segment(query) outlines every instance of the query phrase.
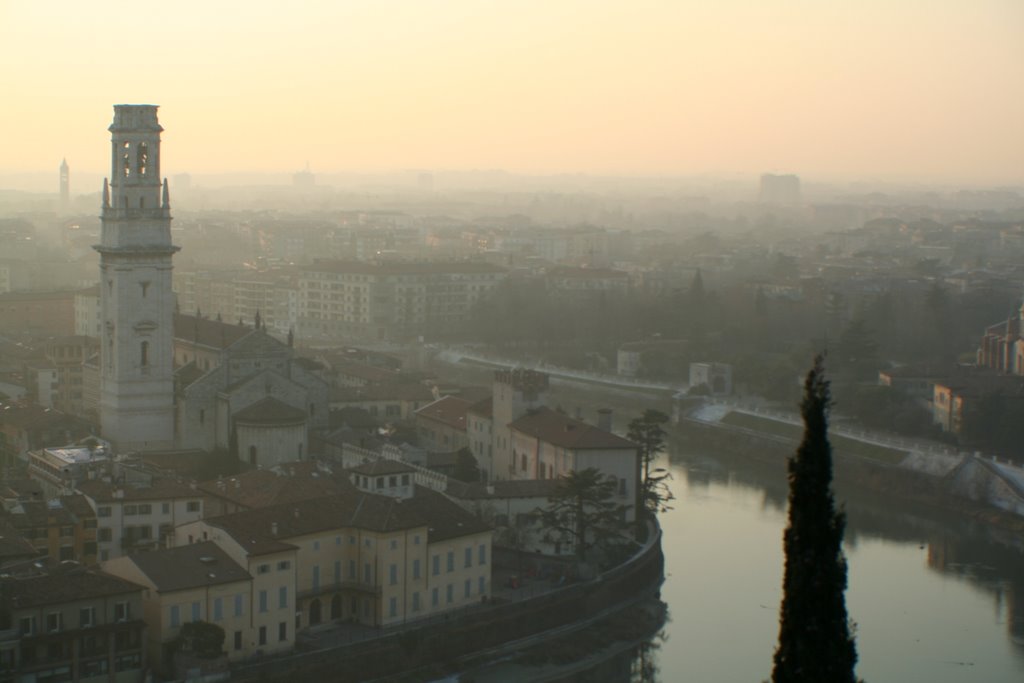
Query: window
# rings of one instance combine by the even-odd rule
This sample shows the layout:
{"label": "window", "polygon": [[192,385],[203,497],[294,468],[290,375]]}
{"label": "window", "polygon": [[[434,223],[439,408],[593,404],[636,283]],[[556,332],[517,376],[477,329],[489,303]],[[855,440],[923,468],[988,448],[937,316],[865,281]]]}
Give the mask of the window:
{"label": "window", "polygon": [[432,588],[432,606],[437,607],[439,603],[439,592],[437,587]]}
{"label": "window", "polygon": [[79,618],[79,628],[85,628],[95,626],[96,624],[95,607],[88,607],[86,608],[81,608]]}
{"label": "window", "polygon": [[364,545],[368,548],[372,548],[372,539],[368,538],[367,537],[364,541]]}
{"label": "window", "polygon": [[313,542],[313,550],[315,551],[319,551],[320,549],[320,541],[318,540]]}
{"label": "window", "polygon": [[148,367],[149,363],[149,341],[142,341],[140,344],[140,364],[142,368]]}
{"label": "window", "polygon": [[200,620],[200,603],[197,601],[191,603],[191,621],[196,622]]}
{"label": "window", "polygon": [[169,623],[172,628],[180,626],[180,615],[179,606],[173,604],[170,608]]}
{"label": "window", "polygon": [[397,611],[398,613],[397,604],[397,597],[391,597],[389,601],[389,617],[397,617]]}
{"label": "window", "polygon": [[393,475],[388,477],[388,486],[391,488],[395,488],[397,485],[398,480],[396,476]]}
{"label": "window", "polygon": [[287,640],[287,622],[279,622],[279,630],[278,635],[279,641],[283,642]]}
{"label": "window", "polygon": [[480,576],[478,582],[478,592],[481,596],[486,594],[486,579],[484,576]]}
{"label": "window", "polygon": [[125,601],[115,603],[114,608],[114,617],[116,622],[122,622],[127,621],[130,617],[130,602]]}
{"label": "window", "polygon": [[201,505],[200,501],[188,501],[186,505],[187,512],[194,513],[199,513],[201,510]]}
{"label": "window", "polygon": [[372,583],[371,577],[372,577],[371,569],[371,565],[368,563],[364,563],[364,583],[368,584]]}
{"label": "window", "polygon": [[408,474],[404,474],[401,476],[401,480],[402,486],[408,486],[410,482],[410,478]]}
{"label": "window", "polygon": [[19,619],[19,628],[20,634],[24,636],[35,634],[35,618],[30,616],[31,617],[23,617]]}
{"label": "window", "polygon": [[213,605],[213,621],[219,621],[223,620],[223,599],[220,597],[215,597]]}
{"label": "window", "polygon": [[436,576],[440,574],[440,555],[434,555],[432,559],[432,574]]}
{"label": "window", "polygon": [[420,543],[420,536],[421,535],[418,534],[414,535],[414,543],[415,545],[419,545]]}
{"label": "window", "polygon": [[485,565],[487,561],[487,547],[484,543],[478,546],[478,564]]}
{"label": "window", "polygon": [[464,598],[470,598],[471,594],[472,584],[471,579],[466,579],[464,583]]}
{"label": "window", "polygon": [[398,581],[398,568],[397,564],[393,563],[389,565],[389,581],[390,585],[397,585]]}
{"label": "window", "polygon": [[448,551],[447,556],[447,572],[452,572],[455,568],[454,551]]}
{"label": "window", "polygon": [[286,560],[278,561],[277,567],[278,571],[284,571],[290,569],[290,561]]}
{"label": "window", "polygon": [[269,573],[271,569],[271,565],[268,563],[264,564],[260,564],[257,568],[257,574],[265,574]]}
{"label": "window", "polygon": [[238,651],[242,649],[242,638],[243,634],[242,631],[234,631],[234,650]]}
{"label": "window", "polygon": [[350,580],[354,580],[357,578],[356,561],[354,560],[349,560],[349,570],[348,575]]}
{"label": "window", "polygon": [[237,594],[234,598],[234,617],[241,617],[243,614],[243,594]]}
{"label": "window", "polygon": [[334,566],[334,583],[341,583],[341,560],[335,561]]}
{"label": "window", "polygon": [[60,631],[62,626],[62,616],[60,612],[52,612],[47,614],[46,619],[46,632],[53,632]]}
{"label": "window", "polygon": [[262,645],[266,645],[267,641],[267,631],[266,626],[260,626],[258,634],[258,644],[262,646]]}
{"label": "window", "polygon": [[351,545],[355,545],[356,543],[356,537],[351,535],[349,537],[349,544]]}
{"label": "window", "polygon": [[390,549],[392,550],[396,550],[398,546],[398,543],[396,539],[392,539],[390,542]]}
{"label": "window", "polygon": [[268,595],[266,590],[261,590],[259,593],[259,612],[264,613],[268,611]]}
{"label": "window", "polygon": [[468,568],[472,566],[472,555],[473,555],[471,546],[464,549],[464,567]]}
{"label": "window", "polygon": [[446,587],[446,602],[450,604],[454,599],[454,588],[453,584],[448,584]]}
{"label": "window", "polygon": [[412,571],[413,576],[411,577],[415,580],[420,579],[420,561],[418,558],[413,560]]}
{"label": "window", "polygon": [[288,604],[288,590],[286,586],[279,587],[279,608],[282,609],[287,608]]}
{"label": "window", "polygon": [[417,613],[420,609],[420,592],[414,592],[412,596],[412,611]]}
{"label": "window", "polygon": [[69,537],[73,535],[73,527],[67,526],[61,526],[59,532],[61,537]]}
{"label": "window", "polygon": [[134,516],[138,514],[138,506],[133,504],[128,504],[123,506],[123,516]]}

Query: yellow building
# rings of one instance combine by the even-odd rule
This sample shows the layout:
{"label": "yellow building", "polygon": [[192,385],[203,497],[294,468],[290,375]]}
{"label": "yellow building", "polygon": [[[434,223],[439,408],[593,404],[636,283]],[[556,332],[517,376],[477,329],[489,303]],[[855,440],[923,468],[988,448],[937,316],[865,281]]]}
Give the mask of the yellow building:
{"label": "yellow building", "polygon": [[225,631],[224,652],[230,661],[242,660],[259,653],[268,654],[291,649],[295,640],[290,623],[293,608],[294,576],[291,570],[273,572],[273,582],[264,577],[259,581],[214,542],[200,542],[155,552],[140,553],[111,560],[103,565],[105,571],[147,587],[143,600],[143,617],[149,627],[147,647],[151,666],[166,672],[171,671],[170,647],[184,623],[202,621],[217,625]]}
{"label": "yellow building", "polygon": [[293,615],[297,629],[333,620],[346,620],[383,627],[478,603],[490,595],[491,528],[442,495],[411,483],[412,469],[398,463],[386,463],[387,471],[373,465],[362,466],[351,473],[357,490],[335,495],[251,510],[183,525],[176,530],[176,544],[213,540],[253,574],[254,582],[276,574],[281,563],[294,558],[297,610]]}

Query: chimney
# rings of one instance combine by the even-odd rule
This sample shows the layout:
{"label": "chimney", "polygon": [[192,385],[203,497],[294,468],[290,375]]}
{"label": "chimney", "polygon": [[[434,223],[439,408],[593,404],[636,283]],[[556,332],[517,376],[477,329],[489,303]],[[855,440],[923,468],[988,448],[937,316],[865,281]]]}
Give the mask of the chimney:
{"label": "chimney", "polygon": [[613,411],[608,408],[603,408],[598,410],[597,428],[608,432],[612,432],[612,423]]}

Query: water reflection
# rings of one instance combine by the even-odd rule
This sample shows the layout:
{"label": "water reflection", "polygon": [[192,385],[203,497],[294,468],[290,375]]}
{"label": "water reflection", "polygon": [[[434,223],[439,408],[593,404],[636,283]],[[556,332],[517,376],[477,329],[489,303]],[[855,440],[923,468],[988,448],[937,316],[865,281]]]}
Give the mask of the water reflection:
{"label": "water reflection", "polygon": [[[933,680],[1024,680],[1024,555],[1021,536],[1004,533],[955,514],[929,507],[886,499],[837,482],[836,494],[847,512],[846,552],[851,561],[851,587],[848,597],[864,617],[858,641],[864,665],[859,673],[877,680],[923,680],[928,667],[971,667],[971,674],[932,670]],[[655,651],[654,658],[673,671],[676,679],[714,680],[715,670],[722,680],[761,679],[770,667],[770,648],[774,646],[776,604],[763,596],[767,586],[778,586],[774,564],[781,561],[781,527],[784,523],[788,490],[784,463],[769,464],[730,454],[686,451],[677,447],[669,454],[679,508],[664,519],[667,542],[689,546],[668,559],[665,594],[673,610],[692,620],[731,619],[758,623],[735,624],[735,649],[750,648],[746,670],[724,671],[731,664],[724,655],[690,677],[692,660],[704,655],[697,647],[688,657],[683,648]],[[706,583],[705,591],[722,591],[724,600],[760,604],[772,617],[757,620],[743,607],[732,606],[737,617],[724,611],[711,617],[706,612],[714,602],[681,581]],[[726,584],[710,573],[728,571],[739,555],[728,543],[742,544],[750,549],[752,586]],[[900,623],[915,631],[896,638],[878,632]],[[719,564],[691,562],[689,556],[714,551]],[[981,634],[1005,629],[1007,647]],[[773,535],[768,551],[762,542],[764,534]],[[929,573],[946,583],[922,581]],[[898,659],[921,658],[913,666]],[[764,657],[764,670],[751,668]],[[944,660],[944,648],[957,649]],[[698,627],[689,625],[689,633],[699,633]]]}

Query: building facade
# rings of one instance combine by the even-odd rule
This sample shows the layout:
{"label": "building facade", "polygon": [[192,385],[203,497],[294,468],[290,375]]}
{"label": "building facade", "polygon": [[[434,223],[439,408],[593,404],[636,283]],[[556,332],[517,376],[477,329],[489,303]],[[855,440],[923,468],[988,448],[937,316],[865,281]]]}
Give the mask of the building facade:
{"label": "building facade", "polygon": [[173,447],[174,425],[172,346],[174,299],[171,280],[173,254],[179,249],[171,243],[169,198],[166,180],[160,180],[160,132],[156,105],[115,105],[114,121],[110,128],[112,136],[112,165],[110,182],[104,181],[102,212],[101,243],[94,248],[100,253],[101,345],[101,379],[100,416],[103,435],[120,450],[153,450]]}

